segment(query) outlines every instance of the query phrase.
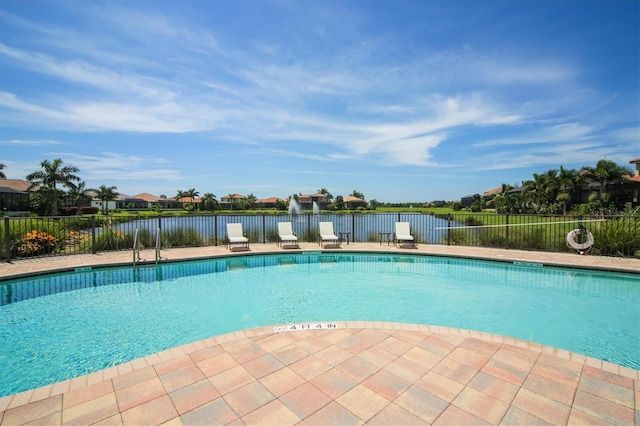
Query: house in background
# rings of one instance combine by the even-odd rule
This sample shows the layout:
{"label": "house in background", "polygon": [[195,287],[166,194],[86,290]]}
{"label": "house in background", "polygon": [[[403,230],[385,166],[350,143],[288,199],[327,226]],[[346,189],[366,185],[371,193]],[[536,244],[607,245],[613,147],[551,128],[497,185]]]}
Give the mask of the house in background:
{"label": "house in background", "polygon": [[367,201],[357,197],[350,195],[345,197],[344,198],[344,202],[347,209],[356,209],[360,207],[365,208],[367,207]]}
{"label": "house in background", "polygon": [[261,208],[276,208],[279,201],[285,201],[285,200],[278,197],[270,197],[268,198],[260,199],[256,201],[256,207]]}
{"label": "house in background", "polygon": [[501,193],[504,187],[500,186],[486,191],[481,195],[481,198],[485,200],[485,202],[492,200],[497,195]]}
{"label": "house in background", "polygon": [[303,210],[313,210],[313,206],[315,202],[320,210],[324,210],[322,209],[327,209],[328,204],[328,200],[327,195],[320,193],[310,195],[300,194],[298,196],[298,202]]}
{"label": "house in background", "polygon": [[0,179],[0,211],[7,215],[12,216],[28,215],[31,211],[30,202],[30,191],[28,189],[31,184],[27,181],[16,179]]}
{"label": "house in background", "polygon": [[628,177],[629,184],[627,184],[629,187],[630,197],[629,201],[631,205],[628,207],[633,207],[640,206],[640,158],[637,158],[630,161],[630,165],[631,164],[635,165],[635,171],[633,175]]}
{"label": "house in background", "polygon": [[239,194],[235,193],[237,194],[233,194],[222,196],[220,199],[219,205],[221,209],[232,209],[232,200],[235,204],[236,201],[241,200],[245,200],[247,197],[243,195]]}
{"label": "house in background", "polygon": [[461,198],[461,205],[463,208],[471,206],[475,201],[480,199],[480,195],[478,194],[474,194],[472,195],[468,195]]}
{"label": "house in background", "polygon": [[183,206],[174,201],[176,200],[164,198],[159,197],[149,193],[142,193],[134,196],[134,198],[143,200],[147,203],[146,208],[153,209],[154,205],[159,205],[163,209],[178,208]]}

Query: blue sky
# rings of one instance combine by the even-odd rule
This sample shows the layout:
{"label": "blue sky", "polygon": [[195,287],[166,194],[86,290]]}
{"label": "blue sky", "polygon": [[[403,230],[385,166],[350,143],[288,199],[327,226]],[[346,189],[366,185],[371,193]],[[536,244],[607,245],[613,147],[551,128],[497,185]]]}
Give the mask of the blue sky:
{"label": "blue sky", "polygon": [[219,198],[230,193],[253,194],[259,198],[307,193],[326,187],[334,196],[360,191],[369,199],[387,202],[453,200],[507,183],[517,184],[549,169],[590,167],[603,157],[629,167],[629,161],[640,156],[640,2],[635,0],[585,1],[390,1],[380,0],[324,1],[298,0],[72,1],[0,0],[0,161],[8,178],[23,179],[45,159],[62,158],[66,165],[76,166],[88,187],[113,186],[128,196],[144,192],[174,196],[178,190],[196,189],[201,195],[210,191]]}

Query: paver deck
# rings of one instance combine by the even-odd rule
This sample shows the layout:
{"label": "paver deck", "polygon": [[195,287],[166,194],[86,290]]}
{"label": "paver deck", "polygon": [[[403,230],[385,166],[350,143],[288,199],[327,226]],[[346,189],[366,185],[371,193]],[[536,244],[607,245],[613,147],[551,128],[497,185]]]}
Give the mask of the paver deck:
{"label": "paver deck", "polygon": [[[546,424],[640,424],[640,371],[558,349],[508,337],[473,331],[414,324],[349,322],[322,323],[323,328],[278,332],[274,326],[245,330],[184,345],[81,377],[0,398],[0,421],[1,425],[41,424],[203,424],[326,425],[359,424],[497,424],[513,425]],[[424,245],[406,252],[489,259],[640,272],[640,260],[491,249]],[[0,278],[80,267],[132,263],[130,251],[13,262],[0,266]],[[163,250],[162,256],[170,260],[189,259],[229,254],[224,247]],[[367,243],[343,245],[341,251],[402,251],[406,250]],[[272,244],[253,244],[251,254],[283,250]],[[318,245],[302,243],[300,249],[318,251]],[[153,259],[155,252],[143,253]]]}

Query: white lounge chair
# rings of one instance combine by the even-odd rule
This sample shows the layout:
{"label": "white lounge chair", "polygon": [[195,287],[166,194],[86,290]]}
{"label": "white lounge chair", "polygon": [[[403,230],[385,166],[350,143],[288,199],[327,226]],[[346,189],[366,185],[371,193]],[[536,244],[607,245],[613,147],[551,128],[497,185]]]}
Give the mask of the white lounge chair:
{"label": "white lounge chair", "polygon": [[278,245],[284,248],[284,246],[288,246],[296,248],[299,248],[298,239],[293,231],[291,222],[278,222],[278,235],[279,239],[278,241]]}
{"label": "white lounge chair", "polygon": [[227,233],[226,239],[227,243],[227,247],[230,251],[234,245],[238,245],[244,249],[249,249],[249,240],[244,236],[242,227],[242,223],[226,223]]}
{"label": "white lounge chair", "polygon": [[396,222],[395,225],[394,241],[394,245],[398,246],[400,245],[407,244],[412,247],[416,247],[415,243],[414,238],[411,234],[410,230],[410,226],[409,222]]}
{"label": "white lounge chair", "polygon": [[340,242],[333,229],[333,222],[319,222],[319,244],[324,248],[326,243],[331,244],[329,245],[340,247]]}

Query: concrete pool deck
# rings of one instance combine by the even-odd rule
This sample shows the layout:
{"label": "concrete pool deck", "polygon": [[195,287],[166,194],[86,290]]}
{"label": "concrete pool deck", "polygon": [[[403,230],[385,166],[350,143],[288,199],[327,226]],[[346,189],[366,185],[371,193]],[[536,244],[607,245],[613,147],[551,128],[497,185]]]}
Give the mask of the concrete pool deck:
{"label": "concrete pool deck", "polygon": [[[261,424],[272,425],[299,424],[591,424],[640,424],[640,371],[543,345],[497,335],[436,326],[390,323],[344,322],[329,318],[330,323],[308,324],[312,329],[284,331],[269,327],[240,331],[195,342],[77,378],[0,398],[0,421],[1,425],[38,424]],[[419,245],[417,249],[401,249],[376,243],[352,243],[326,252],[400,252],[522,262],[640,273],[640,260],[468,247]],[[132,264],[131,251],[16,261],[0,265],[0,279],[81,267]],[[206,258],[229,254],[225,247],[162,250],[162,257],[171,260]],[[289,252],[271,244],[252,244],[250,253]],[[301,251],[320,251],[318,244],[301,243]],[[144,250],[140,257],[155,260],[154,250]]]}

